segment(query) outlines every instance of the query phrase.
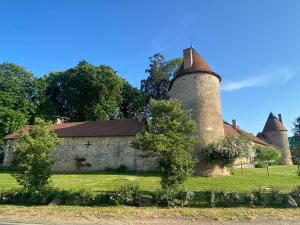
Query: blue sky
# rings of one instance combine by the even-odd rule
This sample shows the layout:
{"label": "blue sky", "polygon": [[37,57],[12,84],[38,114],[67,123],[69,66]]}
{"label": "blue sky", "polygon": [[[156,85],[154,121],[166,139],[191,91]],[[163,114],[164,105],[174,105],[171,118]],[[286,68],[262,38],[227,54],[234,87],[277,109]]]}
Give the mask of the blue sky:
{"label": "blue sky", "polygon": [[290,130],[294,120],[300,113],[300,0],[253,0],[249,1],[235,0],[197,0],[193,1],[143,0],[117,0],[113,1],[87,0],[25,0],[0,0],[1,7],[0,63],[8,61],[20,64],[39,77],[53,70],[62,70],[75,66],[80,60],[85,59],[95,65],[106,64],[117,70],[119,75],[123,77],[136,87],[140,87],[140,80],[146,77],[145,71],[149,64],[148,58],[156,52],[162,53],[166,59],[180,57],[184,48],[189,47],[191,38],[195,48],[213,69],[223,77],[221,95],[224,120],[230,121],[235,118],[241,127],[254,134],[262,129],[270,111],[282,114],[286,127]]}

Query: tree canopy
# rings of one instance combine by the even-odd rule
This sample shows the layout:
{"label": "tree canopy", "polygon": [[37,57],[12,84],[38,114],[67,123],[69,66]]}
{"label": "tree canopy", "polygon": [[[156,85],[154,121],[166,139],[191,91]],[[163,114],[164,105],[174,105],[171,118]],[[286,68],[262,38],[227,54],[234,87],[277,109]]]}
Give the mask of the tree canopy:
{"label": "tree canopy", "polygon": [[164,56],[158,53],[153,55],[153,56],[149,58],[150,62],[149,68],[145,72],[149,74],[147,79],[141,81],[141,90],[144,94],[148,103],[150,99],[162,100],[169,98],[168,94],[168,90],[170,85],[171,79],[173,75],[180,65],[182,61],[181,57],[169,61],[165,61]]}
{"label": "tree canopy", "polygon": [[294,123],[294,127],[293,130],[294,136],[299,137],[300,137],[300,116],[298,117],[297,117]]}

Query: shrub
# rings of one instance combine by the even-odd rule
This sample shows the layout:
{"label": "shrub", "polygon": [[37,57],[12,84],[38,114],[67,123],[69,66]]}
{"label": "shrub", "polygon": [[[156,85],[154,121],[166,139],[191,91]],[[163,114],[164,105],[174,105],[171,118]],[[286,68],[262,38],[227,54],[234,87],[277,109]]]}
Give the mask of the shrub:
{"label": "shrub", "polygon": [[51,154],[55,151],[56,147],[62,142],[60,138],[58,138],[51,128],[50,124],[40,119],[36,119],[35,124],[28,133],[23,134],[20,138],[18,138],[14,146],[13,151],[16,157],[16,166],[17,172],[13,174],[19,184],[25,188],[35,190],[40,188],[44,188],[48,184],[48,180],[50,176],[51,168],[51,162],[50,158]]}
{"label": "shrub", "polygon": [[241,202],[241,194],[237,193],[238,192],[225,191],[223,192],[221,192],[222,200],[224,206],[231,207],[238,206]]}
{"label": "shrub", "polygon": [[122,186],[116,189],[112,194],[110,198],[114,204],[121,205],[138,206],[141,204],[142,200],[142,193],[139,185],[131,183],[129,183],[127,184]]}
{"label": "shrub", "polygon": [[128,171],[128,170],[127,166],[124,165],[120,165],[116,170],[115,168],[115,172],[118,173],[127,173]]}
{"label": "shrub", "polygon": [[186,190],[182,190],[177,194],[177,198],[180,202],[181,207],[182,206],[186,206],[191,205],[189,204],[193,201],[194,197],[194,192]]}
{"label": "shrub", "polygon": [[176,197],[178,193],[174,188],[171,188],[167,189],[163,189],[155,191],[152,195],[153,202],[156,206],[160,206],[169,207],[171,208],[176,206],[175,205]]}
{"label": "shrub", "polygon": [[242,136],[237,137],[233,136],[230,136],[215,142],[202,147],[201,152],[201,157],[205,159],[206,161],[211,162],[215,162],[219,163],[223,165],[228,165],[233,163],[235,159],[239,157],[246,156],[248,155],[251,148],[252,148],[251,145],[250,141]]}
{"label": "shrub", "polygon": [[279,154],[278,150],[273,147],[266,147],[258,146],[256,149],[256,155],[255,160],[257,165],[264,168],[272,165],[276,165],[279,164]]}
{"label": "shrub", "polygon": [[205,199],[208,204],[208,206],[212,208],[216,206],[216,193],[213,191],[205,191]]}
{"label": "shrub", "polygon": [[191,135],[196,129],[196,124],[191,118],[191,112],[182,110],[180,102],[176,100],[163,100],[159,101],[155,100],[150,100],[150,112],[147,129],[138,134],[132,144],[134,148],[139,149],[144,152],[145,155],[149,156],[149,155],[157,157],[160,163],[161,175],[161,185],[168,193],[170,188],[174,188],[174,193],[184,181],[191,175],[194,164],[194,160],[192,158],[192,154],[193,148],[197,140],[195,136]]}
{"label": "shrub", "polygon": [[300,186],[298,186],[298,187],[294,189],[291,193],[292,198],[295,199],[295,200],[300,207]]}

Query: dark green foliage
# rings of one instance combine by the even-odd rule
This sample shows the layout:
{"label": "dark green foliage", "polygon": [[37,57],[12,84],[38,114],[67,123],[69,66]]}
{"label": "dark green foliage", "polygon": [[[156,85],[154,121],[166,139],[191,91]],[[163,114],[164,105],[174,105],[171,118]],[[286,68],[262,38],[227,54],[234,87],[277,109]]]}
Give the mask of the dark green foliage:
{"label": "dark green foliage", "polygon": [[24,114],[19,111],[16,111],[8,108],[2,107],[0,105],[0,150],[2,146],[3,148],[4,146],[4,137],[9,134],[21,128],[25,125],[27,120]]}
{"label": "dark green foliage", "polygon": [[223,205],[229,207],[235,207],[240,205],[242,200],[242,196],[239,194],[241,193],[229,191],[223,191],[225,192],[221,192],[221,197],[223,201]]}
{"label": "dark green foliage", "polygon": [[294,128],[292,130],[294,134],[294,136],[299,137],[300,137],[300,116],[296,118],[294,124]]}
{"label": "dark green foliage", "polygon": [[152,196],[153,202],[155,206],[156,206],[171,207],[169,208],[175,207],[175,204],[176,198],[178,194],[178,190],[176,190],[173,188],[167,188],[159,190],[158,190],[153,193]]}
{"label": "dark green foliage", "polygon": [[155,156],[159,159],[162,177],[161,178],[161,184],[163,189],[172,189],[170,188],[178,189],[179,185],[185,181],[187,177],[191,175],[194,162],[192,159],[192,153],[193,147],[196,142],[196,138],[191,136],[196,127],[195,123],[191,118],[190,111],[183,111],[179,102],[175,100],[168,101],[164,100],[159,101],[155,100],[150,100],[150,116],[148,122],[147,130],[142,132],[137,135],[132,145],[134,148],[142,150],[147,156],[151,155]]}
{"label": "dark green foliage", "polygon": [[38,189],[43,188],[48,184],[48,180],[50,176],[51,168],[51,162],[50,157],[58,145],[62,143],[62,139],[58,138],[51,128],[49,123],[47,123],[40,119],[36,119],[35,124],[29,132],[24,134],[19,138],[18,138],[14,147],[13,151],[15,155],[16,166],[17,172],[12,175],[16,178],[18,183],[28,190],[34,190]]}
{"label": "dark green foliage", "polygon": [[242,136],[238,137],[232,136],[230,136],[223,139],[205,146],[201,149],[201,157],[205,159],[206,161],[211,162],[217,162],[222,164],[223,165],[229,165],[233,163],[235,159],[239,157],[246,156],[248,155],[251,149],[251,145],[250,141],[243,137]]}
{"label": "dark green foliage", "polygon": [[115,168],[115,172],[118,173],[127,173],[128,171],[128,170],[127,166],[124,165],[120,165],[116,170]]}
{"label": "dark green foliage", "polygon": [[141,81],[141,90],[144,94],[146,98],[146,102],[149,103],[150,99],[154,99],[158,100],[169,99],[168,92],[171,80],[171,78],[175,72],[179,67],[183,59],[179,58],[175,59],[166,62],[163,56],[159,53],[153,55],[153,56],[149,58],[150,62],[149,69],[145,70],[149,75],[147,79]]}
{"label": "dark green foliage", "polygon": [[213,191],[205,191],[204,193],[205,199],[208,204],[208,206],[212,208],[216,206],[216,193]]}
{"label": "dark green foliage", "polygon": [[98,120],[118,118],[120,114],[119,105],[122,99],[122,80],[117,76],[115,71],[109,67],[104,65],[98,66],[94,66],[85,61],[81,61],[77,66],[63,72],[51,72],[47,78],[48,85],[47,94],[49,98],[55,105],[60,116],[68,117],[73,121]]}
{"label": "dark green foliage", "polygon": [[145,105],[145,98],[141,91],[133,87],[127,82],[124,79],[123,83],[122,94],[122,100],[119,106],[123,118],[132,118],[136,117],[139,113],[141,113]]}
{"label": "dark green foliage", "polygon": [[21,66],[11,63],[4,63],[0,65],[0,106],[17,111],[19,111],[25,115],[29,117],[33,115],[37,107],[36,98],[37,98],[36,94],[35,85],[35,79],[33,74],[27,71]]}
{"label": "dark green foliage", "polygon": [[122,186],[118,188],[112,193],[111,198],[112,202],[118,205],[125,205],[134,206],[138,206],[141,204],[142,200],[142,193],[139,185],[131,183],[129,183],[127,184]]}

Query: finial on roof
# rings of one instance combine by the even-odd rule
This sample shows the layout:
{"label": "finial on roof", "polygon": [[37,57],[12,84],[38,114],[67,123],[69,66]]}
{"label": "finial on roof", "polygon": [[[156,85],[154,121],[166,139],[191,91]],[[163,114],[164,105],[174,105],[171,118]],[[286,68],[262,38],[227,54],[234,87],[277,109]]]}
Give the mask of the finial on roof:
{"label": "finial on roof", "polygon": [[194,37],[190,36],[190,48],[191,48],[195,47],[193,45],[193,38]]}

